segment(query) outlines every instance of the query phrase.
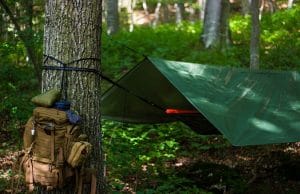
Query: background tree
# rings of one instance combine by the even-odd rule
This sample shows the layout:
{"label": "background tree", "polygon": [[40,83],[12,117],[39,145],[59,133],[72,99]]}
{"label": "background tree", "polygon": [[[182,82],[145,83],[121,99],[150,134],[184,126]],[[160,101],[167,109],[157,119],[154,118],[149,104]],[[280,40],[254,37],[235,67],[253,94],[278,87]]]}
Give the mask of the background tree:
{"label": "background tree", "polygon": [[114,34],[118,31],[119,27],[119,19],[118,4],[118,0],[108,0],[106,1],[107,7],[106,5],[107,9],[107,33],[110,35]]}
{"label": "background tree", "polygon": [[260,30],[259,11],[259,0],[252,0],[251,3],[251,16],[252,26],[251,31],[250,50],[250,69],[258,69],[259,67],[259,61],[260,35]]}
{"label": "background tree", "polygon": [[199,18],[202,22],[204,20],[205,10],[206,0],[198,0],[199,8]]}
{"label": "background tree", "polygon": [[[44,47],[44,55],[52,56],[61,61],[66,62],[84,58],[100,58],[101,12],[101,0],[76,1],[62,0],[47,0],[45,7]],[[93,73],[79,72],[66,72],[66,76],[68,80],[66,89],[67,91],[68,99],[71,103],[71,107],[79,113],[83,120],[82,128],[83,132],[87,134],[93,147],[92,155],[88,161],[89,165],[97,169],[98,186],[98,190],[104,185],[103,174],[103,166],[101,146],[100,115],[100,77]],[[44,71],[42,77],[42,92],[46,91],[52,88],[60,88],[62,71]],[[74,66],[92,68],[100,71],[100,61],[96,60],[83,60],[72,65]],[[60,66],[56,61],[48,59],[45,65]]]}
{"label": "background tree", "polygon": [[149,14],[147,2],[148,1],[144,0],[142,2],[142,6],[146,16],[150,15]]}
{"label": "background tree", "polygon": [[292,8],[294,0],[288,0],[288,6],[287,6],[290,10]]}
{"label": "background tree", "polygon": [[160,17],[160,13],[161,7],[162,5],[161,0],[158,0],[157,4],[156,5],[154,15],[154,19],[152,25],[154,28],[158,25]]}
{"label": "background tree", "polygon": [[243,15],[247,15],[250,14],[250,6],[251,0],[241,0],[241,7],[242,13]]}
{"label": "background tree", "polygon": [[212,1],[206,1],[204,22],[202,36],[202,40],[204,44],[205,48],[220,47],[224,48],[224,47],[228,46],[231,41],[230,38],[229,19],[228,21],[229,15],[229,1],[227,0],[216,0]]}
{"label": "background tree", "polygon": [[25,47],[29,61],[33,64],[36,78],[40,81],[41,81],[41,75],[40,77],[41,70],[40,66],[41,62],[41,57],[37,56],[38,52],[32,41],[34,40],[34,34],[32,28],[33,24],[32,23],[32,12],[33,4],[32,0],[26,1],[23,2],[25,13],[28,14],[28,17],[23,17],[25,18],[25,24],[19,19],[24,18],[19,15],[19,9],[16,8],[16,13],[13,13],[12,9],[9,6],[8,2],[4,0],[0,0],[0,5],[8,16],[14,26],[16,33],[20,39],[23,43]]}
{"label": "background tree", "polygon": [[174,4],[174,5],[176,12],[176,23],[179,24],[182,22],[184,14],[184,8],[185,10],[184,3],[183,1],[179,1]]}

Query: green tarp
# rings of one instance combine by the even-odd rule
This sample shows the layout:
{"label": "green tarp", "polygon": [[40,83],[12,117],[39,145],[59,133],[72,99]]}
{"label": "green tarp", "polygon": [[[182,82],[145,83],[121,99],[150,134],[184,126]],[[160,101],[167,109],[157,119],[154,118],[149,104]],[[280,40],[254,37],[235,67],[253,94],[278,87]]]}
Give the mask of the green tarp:
{"label": "green tarp", "polygon": [[[123,90],[116,86],[111,87],[102,97],[102,116],[106,119],[135,123],[158,123],[176,121],[182,121],[196,131],[203,134],[209,134],[221,132],[233,145],[241,146],[293,142],[300,141],[300,73],[295,71],[251,71],[246,69],[214,66],[164,60],[155,58],[146,58],[118,81],[121,86],[125,87],[128,91]],[[166,114],[165,110],[169,108],[183,110],[195,110],[199,114]]]}

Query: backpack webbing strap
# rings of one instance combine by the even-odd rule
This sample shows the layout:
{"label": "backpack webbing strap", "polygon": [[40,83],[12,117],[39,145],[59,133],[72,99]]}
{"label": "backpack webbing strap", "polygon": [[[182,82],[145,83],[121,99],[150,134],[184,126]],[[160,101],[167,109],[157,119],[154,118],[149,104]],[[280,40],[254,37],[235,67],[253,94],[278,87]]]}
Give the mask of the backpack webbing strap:
{"label": "backpack webbing strap", "polygon": [[30,176],[29,180],[30,178],[29,183],[29,191],[33,191],[34,189],[34,182],[33,167],[32,160],[30,157]]}
{"label": "backpack webbing strap", "polygon": [[97,184],[97,180],[95,170],[89,168],[87,169],[82,168],[80,169],[76,169],[75,173],[76,179],[76,193],[78,194],[82,194],[83,190],[83,181],[84,179],[89,182],[90,182],[90,194],[96,194]]}
{"label": "backpack webbing strap", "polygon": [[53,165],[55,161],[55,131],[53,130],[51,130],[51,144],[50,142],[51,146],[50,144],[51,148],[51,161]]}
{"label": "backpack webbing strap", "polygon": [[81,171],[79,175],[78,186],[78,194],[82,194],[83,186],[83,175]]}
{"label": "backpack webbing strap", "polygon": [[96,194],[97,181],[95,173],[92,173],[91,176],[91,194]]}

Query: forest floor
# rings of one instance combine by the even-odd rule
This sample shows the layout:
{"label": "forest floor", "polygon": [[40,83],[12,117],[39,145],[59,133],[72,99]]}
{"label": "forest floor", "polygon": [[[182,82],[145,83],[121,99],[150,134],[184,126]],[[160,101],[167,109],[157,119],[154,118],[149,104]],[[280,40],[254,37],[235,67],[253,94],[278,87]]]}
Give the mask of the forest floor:
{"label": "forest floor", "polygon": [[[288,144],[260,146],[238,147],[229,147],[209,149],[191,157],[180,157],[166,165],[177,169],[178,174],[191,180],[202,188],[213,193],[218,193],[229,194],[233,193],[258,194],[293,194],[300,193],[300,143],[292,143]],[[0,193],[10,193],[18,187],[18,191],[24,191],[25,188],[23,184],[17,181],[18,179],[19,166],[16,161],[18,157],[18,146],[13,142],[6,143],[10,136],[0,131]],[[211,143],[216,143],[213,141],[218,141],[217,138],[212,138]],[[185,149],[189,149],[187,144]]]}
{"label": "forest floor", "polygon": [[[180,170],[184,172],[183,174],[196,182],[204,188],[211,191],[214,193],[222,193],[269,194],[296,194],[300,193],[300,143],[290,143],[288,144],[239,147],[232,147],[210,149],[197,156],[193,161],[182,165]],[[186,157],[185,161],[189,161],[191,159]]]}

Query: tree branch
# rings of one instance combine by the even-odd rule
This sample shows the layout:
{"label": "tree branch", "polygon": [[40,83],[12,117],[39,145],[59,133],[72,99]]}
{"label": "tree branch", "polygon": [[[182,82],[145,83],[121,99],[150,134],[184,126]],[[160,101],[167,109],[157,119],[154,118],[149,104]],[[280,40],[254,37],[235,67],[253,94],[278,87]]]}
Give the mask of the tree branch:
{"label": "tree branch", "polygon": [[32,39],[30,37],[26,37],[22,31],[20,26],[17,20],[14,15],[5,1],[6,0],[0,0],[0,5],[5,11],[14,25],[16,30],[17,34],[21,40],[24,44],[26,50],[30,60],[34,67],[36,77],[40,83],[41,79],[41,77],[40,72],[41,72],[39,63],[38,62],[36,59],[34,48],[31,47],[33,46],[28,43],[28,40]]}

